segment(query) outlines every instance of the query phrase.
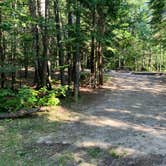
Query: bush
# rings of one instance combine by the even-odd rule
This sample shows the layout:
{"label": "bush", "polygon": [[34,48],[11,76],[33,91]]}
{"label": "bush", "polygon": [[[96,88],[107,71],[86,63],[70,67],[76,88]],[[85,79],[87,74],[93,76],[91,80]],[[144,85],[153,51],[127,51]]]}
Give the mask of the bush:
{"label": "bush", "polygon": [[68,86],[61,86],[59,87],[51,90],[47,90],[45,87],[40,89],[38,92],[39,99],[38,104],[40,106],[55,106],[59,104],[60,102],[59,98],[62,97],[66,97],[66,93],[69,88]]}
{"label": "bush", "polygon": [[67,85],[65,86],[61,86],[53,90],[53,93],[55,93],[57,97],[66,97],[66,92],[70,89],[72,88]]}
{"label": "bush", "polygon": [[[8,97],[4,97],[5,100],[1,99],[0,100],[1,104],[0,105],[0,112],[4,111],[3,112],[9,111],[7,112],[16,111],[21,108],[20,99],[17,97],[10,98]],[[3,102],[1,101],[3,100]]]}
{"label": "bush", "polygon": [[37,91],[34,90],[34,89],[26,87],[24,87],[20,89],[19,90],[17,95],[20,99],[20,103],[22,107],[35,107],[38,101],[37,96],[38,96]]}
{"label": "bush", "polygon": [[40,106],[55,106],[59,104],[61,102],[59,100],[54,93],[48,92],[50,93],[48,93],[41,97],[39,97],[38,104]]}
{"label": "bush", "polygon": [[13,110],[14,111],[20,108],[20,99],[17,97],[15,92],[9,89],[0,89],[0,111],[2,112],[9,111]]}
{"label": "bush", "polygon": [[9,89],[0,89],[0,112],[11,112],[19,110],[22,108],[29,108],[41,106],[55,106],[60,104],[60,102],[59,97],[63,96],[64,97],[66,96],[66,92],[68,89],[68,87],[66,86],[62,86],[52,90],[48,90],[44,87],[37,91],[32,88],[26,87],[21,88],[16,92],[13,91]]}
{"label": "bush", "polygon": [[49,93],[47,100],[48,98],[47,105],[50,106],[55,106],[59,104],[60,102],[60,100],[56,97],[54,93],[50,94]]}

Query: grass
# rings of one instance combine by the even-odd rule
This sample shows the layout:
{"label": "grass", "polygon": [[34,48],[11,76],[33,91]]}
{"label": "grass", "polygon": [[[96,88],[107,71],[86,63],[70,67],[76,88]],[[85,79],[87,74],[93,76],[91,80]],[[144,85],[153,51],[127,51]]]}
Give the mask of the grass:
{"label": "grass", "polygon": [[67,166],[71,161],[71,164],[74,160],[74,159],[73,155],[70,153],[65,153],[61,155],[57,158],[57,165],[60,166]]}
{"label": "grass", "polygon": [[92,158],[97,158],[102,156],[103,154],[102,148],[101,150],[99,147],[92,147],[94,148],[90,148],[87,150],[87,154]]}
{"label": "grass", "polygon": [[[53,142],[52,144],[38,143],[39,137],[44,137],[53,134],[55,137],[59,128],[58,126],[62,124],[62,125],[69,121],[71,117],[75,115],[70,112],[66,111],[61,107],[56,112],[53,108],[48,112],[42,113],[38,113],[37,115],[29,117],[16,119],[14,120],[10,119],[6,120],[0,120],[0,166],[42,166],[64,166],[71,165],[76,162],[75,157],[76,157],[73,152],[70,148],[68,150],[68,145],[64,146],[63,144],[57,143],[57,144]],[[102,149],[98,147],[90,147],[84,149],[85,155],[82,152],[83,155],[78,163],[84,162],[84,157],[87,162],[96,162],[100,159],[104,158],[105,156],[110,155],[115,158],[122,157],[115,149],[111,149],[109,152]],[[81,155],[81,150],[80,153]]]}
{"label": "grass", "polygon": [[122,156],[115,151],[116,150],[112,150],[111,149],[110,154],[113,158],[117,159],[121,157]]}
{"label": "grass", "polygon": [[125,152],[119,152],[115,149],[111,149],[107,152],[114,158],[117,159],[123,157],[125,157],[127,154],[127,152],[123,151]]}
{"label": "grass", "polygon": [[4,120],[0,120],[0,166],[28,166],[43,165],[47,165],[53,162],[49,157],[55,153],[54,149],[49,147],[50,148],[40,146],[36,144],[37,138],[41,136],[46,135],[52,132],[56,132],[59,122],[57,121],[49,120],[48,115],[43,115],[45,116],[39,115],[41,116],[37,116],[19,119],[11,120],[12,119]]}

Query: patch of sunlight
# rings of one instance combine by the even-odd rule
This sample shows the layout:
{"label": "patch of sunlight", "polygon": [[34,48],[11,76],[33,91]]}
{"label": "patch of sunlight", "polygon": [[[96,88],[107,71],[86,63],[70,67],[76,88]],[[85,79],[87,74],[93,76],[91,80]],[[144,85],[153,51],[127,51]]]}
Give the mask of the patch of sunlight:
{"label": "patch of sunlight", "polygon": [[138,109],[141,107],[137,105],[133,105],[130,107]]}
{"label": "patch of sunlight", "polygon": [[118,144],[120,143],[120,146],[117,148],[123,149],[127,151],[128,148],[132,150],[133,148],[135,151],[133,155],[135,155],[136,156],[141,154],[142,155],[154,153],[163,154],[163,156],[166,152],[165,149],[166,147],[165,142],[166,140],[163,138],[156,137],[152,135],[146,134],[143,135],[145,136],[139,135],[133,137],[129,136],[123,138],[123,137],[119,139],[112,143],[114,144]]}
{"label": "patch of sunlight", "polygon": [[101,148],[104,149],[106,149],[112,146],[111,144],[106,142],[102,142],[101,140],[94,140],[96,139],[91,140],[87,138],[84,138],[84,140],[79,141],[75,143],[76,147],[81,147],[79,148],[86,147],[84,148],[96,147],[96,145]]}
{"label": "patch of sunlight", "polygon": [[0,126],[0,131],[5,131],[5,128],[2,126]]}
{"label": "patch of sunlight", "polygon": [[[81,148],[82,147],[87,148],[96,147],[96,145],[102,149],[112,149],[113,145],[113,144],[105,142],[103,142],[100,140],[94,140],[94,139],[91,141],[87,139],[88,140],[85,140],[75,143],[76,146]],[[137,149],[137,151],[135,148],[131,148],[122,146],[118,146],[117,148],[114,148],[114,150],[117,154],[122,155],[131,155],[138,154],[142,153]]]}
{"label": "patch of sunlight", "polygon": [[113,149],[113,151],[117,154],[121,156],[124,156],[125,154],[125,156],[137,154],[140,154],[140,151],[137,150],[132,148],[128,148],[121,146],[118,147]]}
{"label": "patch of sunlight", "polygon": [[41,0],[41,13],[44,18],[45,16],[45,0]]}
{"label": "patch of sunlight", "polygon": [[[117,109],[112,109],[106,108],[105,111],[110,112],[117,112]],[[118,112],[123,113],[127,113],[131,114],[131,112],[127,110],[118,110]]]}
{"label": "patch of sunlight", "polygon": [[139,125],[134,123],[122,121],[122,120],[113,119],[101,116],[99,120],[99,118],[95,116],[90,116],[92,117],[88,117],[86,120],[85,119],[83,123],[87,124],[85,125],[90,125],[98,127],[110,127],[108,126],[115,128],[123,130],[128,130],[126,129],[130,130],[132,129],[136,131],[143,132],[150,134],[154,134],[153,135],[158,137],[162,137],[162,136],[164,133],[165,132],[154,128],[150,126],[145,126],[141,124]]}
{"label": "patch of sunlight", "polygon": [[58,121],[69,120],[70,119],[70,115],[71,113],[63,108],[59,106],[53,106],[49,107],[45,107],[42,109],[47,111],[45,112],[39,113],[39,115],[46,115],[49,121],[56,122],[54,121]]}
{"label": "patch of sunlight", "polygon": [[134,114],[135,117],[142,118],[140,117],[145,118],[151,118],[155,120],[166,120],[166,118],[158,115],[159,116],[149,115],[148,115],[136,113],[137,114]]}
{"label": "patch of sunlight", "polygon": [[98,117],[93,116],[84,121],[85,124],[95,126],[103,127],[108,126],[116,128],[126,129],[130,127],[130,125],[122,121],[118,120],[114,120],[110,118],[102,117],[101,116],[99,120]]}
{"label": "patch of sunlight", "polygon": [[52,134],[49,134],[49,135],[41,137],[38,138],[37,143],[40,144],[51,144],[52,142],[52,137],[53,139]]}

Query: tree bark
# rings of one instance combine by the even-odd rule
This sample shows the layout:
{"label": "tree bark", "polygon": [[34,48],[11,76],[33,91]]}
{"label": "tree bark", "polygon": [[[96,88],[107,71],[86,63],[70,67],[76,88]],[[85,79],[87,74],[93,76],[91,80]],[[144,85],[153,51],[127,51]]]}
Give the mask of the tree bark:
{"label": "tree bark", "polygon": [[77,1],[76,4],[76,49],[74,61],[75,61],[74,64],[75,72],[74,87],[74,96],[76,103],[78,100],[79,93],[80,79],[80,23],[81,7],[79,1]]}
{"label": "tree bark", "polygon": [[54,9],[55,17],[56,25],[57,41],[58,53],[59,57],[60,73],[61,85],[65,85],[65,81],[64,70],[64,55],[62,43],[62,36],[61,29],[60,20],[59,5],[59,0],[54,0]]}
{"label": "tree bark", "polygon": [[[12,77],[11,84],[11,88],[14,89],[15,87],[14,88],[16,81],[16,60],[17,56],[16,58],[17,46],[17,39],[16,37],[17,31],[15,28],[13,31],[11,43],[11,54],[12,66],[14,69],[11,73],[11,79]],[[16,4],[17,6],[16,2],[13,2],[12,5],[12,9],[15,10],[16,10]],[[13,19],[15,19],[15,15],[14,14]]]}
{"label": "tree bark", "polygon": [[48,66],[49,52],[49,48],[48,50],[49,45],[48,30],[48,14],[49,4],[49,0],[45,0],[45,6],[44,21],[44,30],[42,39],[43,41],[43,50],[42,65],[42,87],[45,86],[49,88],[52,88],[47,86],[49,85],[49,86],[51,85],[49,81],[49,74],[47,73],[51,73],[47,70],[49,70]]}
{"label": "tree bark", "polygon": [[[68,85],[71,86],[72,82],[72,58],[73,60],[72,51],[72,46],[70,41],[67,45],[67,56],[68,72]],[[67,8],[68,10],[68,39],[69,41],[72,37],[73,35],[72,24],[73,26],[72,12],[72,8],[71,10],[72,5],[72,1],[70,0],[68,0]]]}
{"label": "tree bark", "polygon": [[[0,51],[1,63],[1,67],[3,70],[5,58],[4,45],[4,39],[2,30],[0,27]],[[5,84],[5,74],[2,70],[1,72],[1,88],[4,88]],[[2,11],[0,6],[0,25],[2,22]]]}
{"label": "tree bark", "polygon": [[98,84],[99,86],[103,85],[103,75],[104,77],[103,70],[103,44],[102,44],[105,31],[105,25],[104,14],[102,9],[101,6],[98,6],[97,10],[98,14],[98,33],[99,37],[98,42],[98,65],[99,77]]}
{"label": "tree bark", "polygon": [[101,42],[99,42],[98,45],[98,64],[99,78],[98,82],[99,86],[103,85],[103,60],[102,49]]}
{"label": "tree bark", "polygon": [[0,119],[15,118],[23,117],[29,115],[33,114],[34,113],[38,112],[41,110],[38,108],[32,108],[29,110],[23,110],[23,109],[16,112],[6,113],[0,113]]}
{"label": "tree bark", "polygon": [[97,7],[94,7],[92,13],[92,25],[91,40],[91,52],[90,61],[91,75],[91,87],[94,88],[96,87],[95,80],[96,80],[95,75],[96,75],[95,72],[96,74],[95,65],[95,33],[94,35],[95,31],[96,16],[96,10],[95,8]]}
{"label": "tree bark", "polygon": [[[34,55],[35,72],[34,81],[34,82],[37,86],[37,88],[40,88],[41,86],[41,80],[42,82],[41,73],[42,73],[41,70],[41,65],[39,53],[39,28],[37,24],[33,25],[32,23],[31,27],[32,25],[32,37],[33,35],[32,51]],[[37,4],[36,0],[30,0],[28,1],[29,5],[29,8],[31,16],[33,19],[37,19]]]}

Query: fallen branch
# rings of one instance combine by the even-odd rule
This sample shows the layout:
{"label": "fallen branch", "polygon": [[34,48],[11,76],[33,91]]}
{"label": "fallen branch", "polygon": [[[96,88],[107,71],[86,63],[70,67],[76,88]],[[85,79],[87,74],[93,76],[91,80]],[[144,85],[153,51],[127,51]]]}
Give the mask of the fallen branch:
{"label": "fallen branch", "polygon": [[0,119],[15,118],[23,117],[29,115],[31,115],[32,114],[40,111],[40,108],[32,108],[28,110],[27,108],[27,110],[25,109],[20,110],[16,112],[4,113],[0,113]]}
{"label": "fallen branch", "polygon": [[165,75],[165,73],[161,72],[132,72],[132,74],[139,75]]}

